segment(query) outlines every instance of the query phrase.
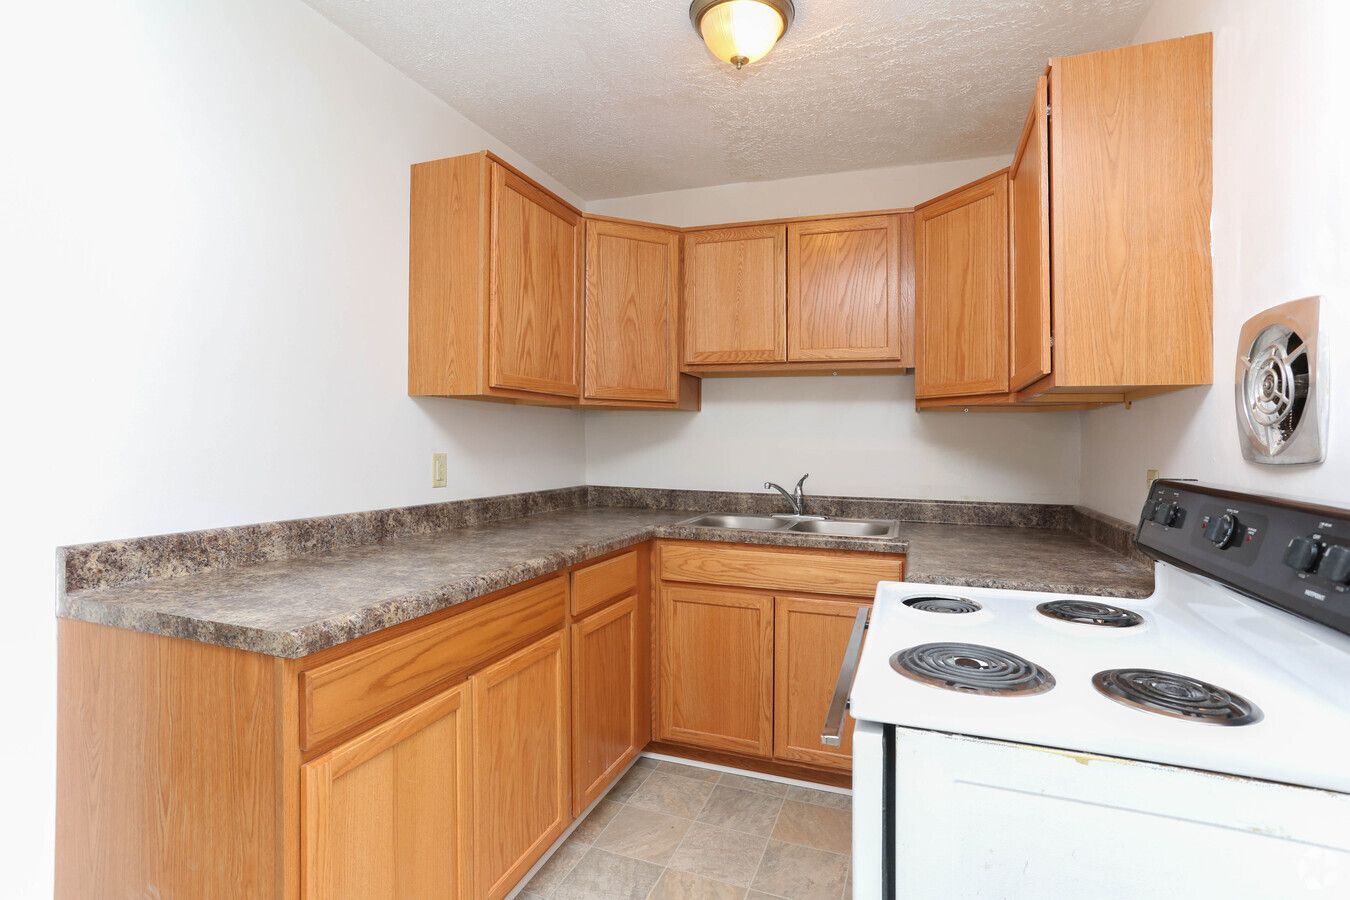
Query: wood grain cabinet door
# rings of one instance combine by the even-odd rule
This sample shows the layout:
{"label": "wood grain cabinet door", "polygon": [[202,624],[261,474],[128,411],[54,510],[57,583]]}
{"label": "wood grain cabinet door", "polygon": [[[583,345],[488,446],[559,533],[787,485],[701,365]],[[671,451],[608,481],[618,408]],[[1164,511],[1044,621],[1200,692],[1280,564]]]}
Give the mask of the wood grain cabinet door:
{"label": "wood grain cabinet door", "polygon": [[838,360],[899,360],[902,354],[901,247],[901,216],[897,214],[795,222],[788,225],[787,329],[789,361]]}
{"label": "wood grain cabinet door", "polygon": [[586,617],[572,627],[572,710],[573,810],[578,814],[602,794],[640,751],[638,718],[642,708],[641,657],[647,644],[640,639],[637,598],[631,595]]}
{"label": "wood grain cabinet door", "polygon": [[845,770],[851,770],[852,719],[847,717],[840,747],[828,747],[819,742],[822,729],[858,609],[866,605],[854,601],[785,597],[775,597],[775,720],[774,757],[780,760]]}
{"label": "wood grain cabinet door", "polygon": [[575,213],[538,188],[499,165],[492,166],[489,319],[489,367],[491,387],[579,397],[579,341],[582,303],[581,288],[583,241],[583,222]]}
{"label": "wood grain cabinet door", "polygon": [[473,898],[469,836],[478,827],[471,813],[470,697],[467,683],[447,691],[302,766],[303,893],[306,900],[370,900],[404,898]]}
{"label": "wood grain cabinet door", "polygon": [[1008,181],[1006,172],[1001,172],[920,206],[915,212],[916,300],[916,398],[927,398],[1007,392],[1009,383],[1008,272]]}
{"label": "wood grain cabinet door", "polygon": [[770,225],[719,229],[684,234],[685,274],[685,309],[684,362],[688,364],[778,362],[786,361],[786,226]]}
{"label": "wood grain cabinet door", "polygon": [[549,635],[473,676],[474,847],[476,898],[503,898],[571,822],[569,795],[568,652],[562,631]]}
{"label": "wood grain cabinet door", "polygon": [[660,592],[660,666],[658,730],[663,740],[764,757],[772,754],[773,682],[773,599],[768,595],[715,588],[662,586]]}
{"label": "wood grain cabinet door", "polygon": [[677,400],[678,361],[676,300],[679,259],[679,234],[669,230],[589,219],[586,224],[585,337],[584,395],[589,399],[665,402]]}
{"label": "wood grain cabinet door", "polygon": [[1047,77],[1041,76],[1038,82],[1019,145],[1009,171],[1011,212],[1010,216],[1011,242],[1010,390],[1018,391],[1051,373],[1051,292],[1049,166]]}

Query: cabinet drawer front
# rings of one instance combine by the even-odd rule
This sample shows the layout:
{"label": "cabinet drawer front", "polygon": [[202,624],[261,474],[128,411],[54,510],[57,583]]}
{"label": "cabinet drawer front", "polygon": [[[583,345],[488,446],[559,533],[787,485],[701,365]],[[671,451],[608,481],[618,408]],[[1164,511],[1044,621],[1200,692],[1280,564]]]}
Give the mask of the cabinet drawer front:
{"label": "cabinet drawer front", "polygon": [[302,673],[300,686],[303,703],[301,741],[306,750],[439,683],[465,676],[530,638],[563,627],[566,590],[566,576],[559,576],[357,653]]}
{"label": "cabinet drawer front", "polygon": [[668,543],[660,547],[660,575],[664,580],[851,596],[872,597],[878,581],[901,580],[904,561],[899,556],[864,553],[830,553],[819,551],[765,549],[736,546],[719,546]]}
{"label": "cabinet drawer front", "polygon": [[571,598],[573,616],[579,618],[610,601],[635,592],[638,584],[638,551],[634,550],[615,557],[574,571]]}

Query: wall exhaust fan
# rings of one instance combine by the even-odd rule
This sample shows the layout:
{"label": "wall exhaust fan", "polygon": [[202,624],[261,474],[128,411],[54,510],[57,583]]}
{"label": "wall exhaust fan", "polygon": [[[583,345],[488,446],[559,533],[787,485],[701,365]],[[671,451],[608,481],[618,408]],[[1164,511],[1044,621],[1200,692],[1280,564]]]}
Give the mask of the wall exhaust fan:
{"label": "wall exhaust fan", "polygon": [[1244,324],[1239,338],[1235,376],[1235,402],[1244,459],[1272,465],[1319,463],[1325,459],[1328,425],[1326,338],[1318,337],[1320,297],[1310,297],[1275,306],[1252,317]]}

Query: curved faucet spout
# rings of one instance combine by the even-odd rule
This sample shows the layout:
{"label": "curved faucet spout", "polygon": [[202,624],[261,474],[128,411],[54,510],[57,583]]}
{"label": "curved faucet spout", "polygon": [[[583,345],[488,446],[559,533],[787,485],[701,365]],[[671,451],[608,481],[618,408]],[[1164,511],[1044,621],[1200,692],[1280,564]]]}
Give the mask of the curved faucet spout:
{"label": "curved faucet spout", "polygon": [[791,504],[794,516],[802,516],[804,509],[803,483],[809,477],[809,473],[804,475],[797,481],[794,491],[790,492],[781,486],[773,482],[765,482],[763,487],[767,490],[774,490],[781,494]]}

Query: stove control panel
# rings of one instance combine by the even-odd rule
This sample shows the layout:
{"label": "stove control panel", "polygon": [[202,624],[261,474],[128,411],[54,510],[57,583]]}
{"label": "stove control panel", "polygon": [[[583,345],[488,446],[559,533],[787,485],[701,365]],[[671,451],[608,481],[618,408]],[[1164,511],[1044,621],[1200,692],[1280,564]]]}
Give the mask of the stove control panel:
{"label": "stove control panel", "polygon": [[1350,634],[1350,511],[1282,498],[1253,495],[1193,482],[1161,480],[1153,483],[1140,518],[1135,544],[1146,554],[1222,582],[1247,595]]}

